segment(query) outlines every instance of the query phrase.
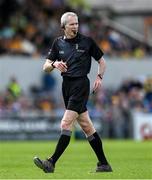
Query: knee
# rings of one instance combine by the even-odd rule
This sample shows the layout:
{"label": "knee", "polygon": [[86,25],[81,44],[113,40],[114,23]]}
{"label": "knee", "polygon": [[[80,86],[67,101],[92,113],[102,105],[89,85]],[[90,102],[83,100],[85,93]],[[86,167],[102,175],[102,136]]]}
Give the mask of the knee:
{"label": "knee", "polygon": [[61,125],[60,128],[66,130],[72,130],[72,123],[70,121],[62,119],[64,120],[61,121]]}
{"label": "knee", "polygon": [[87,136],[95,132],[95,129],[92,123],[86,122],[82,124],[81,127],[82,128],[84,132]]}
{"label": "knee", "polygon": [[88,137],[89,135],[94,133],[94,131],[95,131],[93,126],[88,126],[90,127],[85,127],[83,130]]}

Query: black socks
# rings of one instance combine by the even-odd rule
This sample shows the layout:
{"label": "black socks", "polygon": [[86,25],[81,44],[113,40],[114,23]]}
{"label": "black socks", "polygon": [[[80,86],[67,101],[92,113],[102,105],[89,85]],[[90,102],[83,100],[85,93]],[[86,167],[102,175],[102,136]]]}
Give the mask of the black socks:
{"label": "black socks", "polygon": [[102,142],[98,134],[97,133],[96,131],[95,133],[88,137],[87,138],[89,142],[97,157],[99,161],[99,163],[100,161],[102,165],[107,165],[108,163],[105,156],[103,151]]}
{"label": "black socks", "polygon": [[65,150],[67,147],[70,141],[71,135],[73,133],[69,130],[62,130],[61,135],[58,141],[54,154],[52,155],[53,156],[47,159],[50,161],[55,165],[56,162]]}
{"label": "black socks", "polygon": [[[56,148],[54,154],[49,158],[48,159],[55,167],[55,164],[67,147],[70,141],[71,136],[72,132],[69,130],[62,130],[61,135],[56,146]],[[107,165],[108,163],[105,156],[103,151],[102,142],[98,134],[97,133],[96,131],[95,133],[88,137],[87,138],[98,159],[101,164],[103,165]]]}

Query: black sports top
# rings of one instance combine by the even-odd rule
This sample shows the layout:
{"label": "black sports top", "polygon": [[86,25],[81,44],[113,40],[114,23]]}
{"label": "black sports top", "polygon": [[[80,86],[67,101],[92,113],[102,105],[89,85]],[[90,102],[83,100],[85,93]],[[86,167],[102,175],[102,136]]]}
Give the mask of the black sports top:
{"label": "black sports top", "polygon": [[64,37],[59,37],[56,39],[55,39],[49,52],[47,57],[46,58],[51,60],[53,61],[58,60],[58,61],[62,60],[67,63],[68,69],[66,70],[68,71],[61,74],[63,76],[77,77],[81,77],[85,76],[90,72],[91,62],[91,57],[92,57],[97,61],[103,56],[103,52],[101,50],[97,45],[93,39],[89,37],[87,37],[79,33],[77,33],[77,35],[75,38],[71,39],[64,39]]}

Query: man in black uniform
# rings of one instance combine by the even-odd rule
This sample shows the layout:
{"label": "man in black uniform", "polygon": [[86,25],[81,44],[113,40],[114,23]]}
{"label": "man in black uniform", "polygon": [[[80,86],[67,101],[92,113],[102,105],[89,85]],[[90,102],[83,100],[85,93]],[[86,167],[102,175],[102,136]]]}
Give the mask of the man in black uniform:
{"label": "man in black uniform", "polygon": [[112,170],[111,166],[108,163],[104,154],[102,146],[102,142],[91,121],[86,106],[88,99],[90,88],[89,80],[87,76],[90,70],[91,64],[91,56],[99,63],[98,69],[98,73],[96,79],[94,83],[93,91],[96,91],[101,85],[102,80],[105,69],[105,61],[103,58],[103,53],[93,40],[90,38],[78,33],[78,18],[76,14],[72,12],[67,12],[62,15],[61,20],[61,26],[64,31],[64,36],[56,39],[55,40],[49,53],[43,68],[44,72],[50,72],[55,68],[59,70],[63,78],[62,91],[66,110],[62,119],[61,124],[61,135],[58,141],[54,154],[47,159],[46,160],[42,160],[37,157],[34,158],[34,163],[46,173],[54,173],[55,165],[57,161],[69,144],[72,131],[73,125],[76,120],[79,124],[84,132],[99,161],[96,168],[96,172],[111,172]]}

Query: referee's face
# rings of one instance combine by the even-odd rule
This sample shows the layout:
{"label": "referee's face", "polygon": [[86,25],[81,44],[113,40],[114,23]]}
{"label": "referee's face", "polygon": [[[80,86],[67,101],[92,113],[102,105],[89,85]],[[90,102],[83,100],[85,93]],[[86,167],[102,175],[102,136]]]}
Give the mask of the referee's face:
{"label": "referee's face", "polygon": [[65,26],[64,32],[66,37],[69,38],[73,38],[77,35],[78,29],[78,18],[75,16],[68,16],[67,22]]}

